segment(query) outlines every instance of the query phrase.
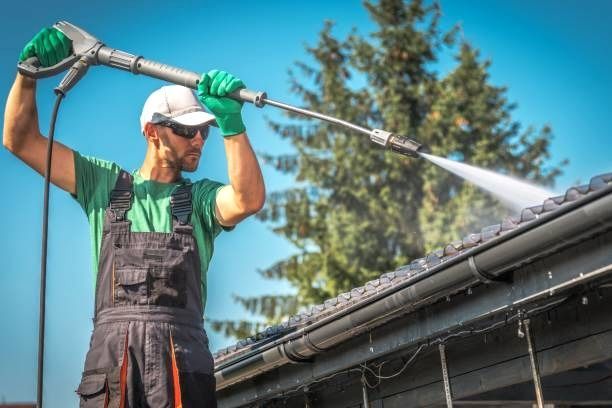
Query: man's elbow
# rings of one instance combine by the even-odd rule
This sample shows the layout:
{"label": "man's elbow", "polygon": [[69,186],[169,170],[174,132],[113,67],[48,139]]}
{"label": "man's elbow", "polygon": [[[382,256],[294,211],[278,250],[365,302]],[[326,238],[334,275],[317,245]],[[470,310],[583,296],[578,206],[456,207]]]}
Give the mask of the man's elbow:
{"label": "man's elbow", "polygon": [[250,215],[252,215],[258,212],[264,207],[265,201],[265,194],[252,198],[244,207],[246,213]]}
{"label": "man's elbow", "polygon": [[18,150],[18,147],[14,141],[14,138],[10,137],[8,137],[5,132],[3,139],[3,145],[7,150],[16,155]]}
{"label": "man's elbow", "polygon": [[262,210],[265,204],[265,195],[264,193],[258,201],[257,201],[255,206],[254,207],[254,213],[256,213]]}
{"label": "man's elbow", "polygon": [[249,197],[244,199],[238,206],[242,210],[243,214],[247,216],[252,215],[260,211],[264,207],[265,201],[265,191],[263,188],[262,190],[250,195]]}
{"label": "man's elbow", "polygon": [[27,147],[25,146],[30,146],[37,136],[42,138],[42,135],[20,131],[19,129],[14,129],[10,126],[5,125],[3,132],[3,146],[9,151],[15,155],[21,157],[21,151]]}

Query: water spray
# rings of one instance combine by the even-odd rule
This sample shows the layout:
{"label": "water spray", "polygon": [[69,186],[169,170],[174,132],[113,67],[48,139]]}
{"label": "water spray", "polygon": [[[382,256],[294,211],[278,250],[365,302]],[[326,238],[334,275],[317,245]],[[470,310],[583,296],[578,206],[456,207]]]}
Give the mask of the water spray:
{"label": "water spray", "polygon": [[546,189],[512,177],[474,166],[448,159],[431,155],[423,152],[422,156],[434,164],[452,173],[490,193],[498,199],[506,206],[513,211],[520,211],[524,208],[542,203],[550,197],[555,196],[555,193]]}
{"label": "water spray", "polygon": [[[72,41],[73,53],[69,56],[55,65],[45,68],[38,66],[35,56],[18,64],[19,73],[34,78],[44,78],[69,70],[60,84],[54,91],[58,94],[64,94],[84,76],[89,66],[96,65],[104,65],[119,69],[160,79],[196,90],[202,74],[200,74],[153,61],[105,46],[102,42],[80,28],[66,21],[60,21],[53,26],[60,31]],[[402,155],[416,157],[425,149],[420,143],[403,136],[397,135],[381,129],[370,129],[333,117],[270,99],[265,91],[254,91],[244,88],[231,93],[229,97],[241,101],[251,103],[259,108],[269,105],[305,116],[326,121],[369,136],[372,142]]]}

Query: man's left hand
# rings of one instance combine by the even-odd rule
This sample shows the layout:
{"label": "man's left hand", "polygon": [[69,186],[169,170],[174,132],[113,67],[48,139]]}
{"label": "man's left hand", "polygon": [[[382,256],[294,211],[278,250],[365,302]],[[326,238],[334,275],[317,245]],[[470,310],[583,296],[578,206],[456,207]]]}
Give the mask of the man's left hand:
{"label": "man's left hand", "polygon": [[241,88],[245,88],[244,83],[239,79],[224,71],[212,70],[207,73],[203,74],[199,83],[197,95],[201,103],[205,105],[215,116],[222,134],[225,137],[236,135],[245,132],[246,129],[242,119],[241,112],[243,102],[227,97],[227,95]]}

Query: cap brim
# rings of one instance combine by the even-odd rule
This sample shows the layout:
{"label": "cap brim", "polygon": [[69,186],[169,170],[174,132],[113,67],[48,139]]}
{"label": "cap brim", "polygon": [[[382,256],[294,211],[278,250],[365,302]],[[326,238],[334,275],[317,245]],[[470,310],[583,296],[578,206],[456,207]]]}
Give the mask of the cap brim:
{"label": "cap brim", "polygon": [[195,111],[171,118],[172,121],[188,126],[195,126],[200,125],[209,124],[218,128],[218,124],[216,123],[215,116],[203,111]]}

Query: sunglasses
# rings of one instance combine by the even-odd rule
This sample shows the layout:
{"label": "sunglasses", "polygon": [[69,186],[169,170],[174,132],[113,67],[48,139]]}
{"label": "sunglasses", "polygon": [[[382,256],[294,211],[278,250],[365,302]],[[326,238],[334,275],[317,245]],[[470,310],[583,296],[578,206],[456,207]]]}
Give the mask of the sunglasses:
{"label": "sunglasses", "polygon": [[156,124],[166,127],[171,128],[176,135],[189,139],[193,139],[199,131],[200,132],[202,139],[205,140],[207,139],[209,131],[209,125],[188,126],[180,124],[176,122],[165,120],[167,121],[161,121]]}

